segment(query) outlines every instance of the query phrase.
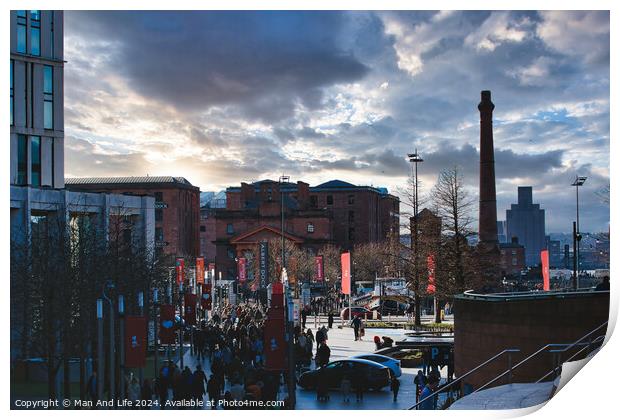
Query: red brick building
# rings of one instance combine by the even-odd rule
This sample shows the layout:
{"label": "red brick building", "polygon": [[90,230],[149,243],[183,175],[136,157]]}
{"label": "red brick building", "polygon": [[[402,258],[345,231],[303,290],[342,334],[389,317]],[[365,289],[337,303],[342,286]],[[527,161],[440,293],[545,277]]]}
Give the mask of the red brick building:
{"label": "red brick building", "polygon": [[137,195],[147,195],[155,197],[155,244],[157,252],[163,255],[194,257],[200,256],[200,240],[199,236],[200,212],[199,188],[194,186],[183,177],[160,176],[146,177],[116,177],[94,178],[69,178],[65,179],[66,188],[74,191],[107,192]]}
{"label": "red brick building", "polygon": [[500,258],[499,265],[503,275],[512,275],[519,274],[525,267],[525,250],[524,246],[519,244],[517,238],[513,237],[510,243],[499,243],[500,253]]}
{"label": "red brick building", "polygon": [[281,194],[284,198],[284,235],[290,240],[313,253],[328,244],[333,244],[344,250],[353,248],[355,244],[384,240],[390,231],[398,232],[399,199],[383,189],[365,186],[357,186],[341,181],[332,181],[313,187],[302,181],[294,183],[263,180],[252,184],[242,183],[240,187],[229,187],[226,191],[226,208],[215,210],[215,225],[216,267],[224,277],[235,278],[237,269],[235,259],[254,249],[260,241],[281,237]]}

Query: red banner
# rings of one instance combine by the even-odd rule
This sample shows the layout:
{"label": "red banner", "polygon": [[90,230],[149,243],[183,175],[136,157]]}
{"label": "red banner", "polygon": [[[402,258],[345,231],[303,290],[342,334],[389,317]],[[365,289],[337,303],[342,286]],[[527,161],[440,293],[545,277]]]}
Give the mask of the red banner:
{"label": "red banner", "polygon": [[429,254],[427,257],[428,282],[426,292],[430,294],[434,294],[436,290],[435,281],[435,259],[434,254]]}
{"label": "red banner", "polygon": [[542,272],[543,278],[543,290],[545,291],[549,291],[550,289],[550,285],[549,262],[549,251],[547,250],[542,250],[541,253]]}
{"label": "red banner", "polygon": [[287,344],[284,336],[285,329],[284,308],[272,308],[268,310],[267,318],[264,324],[263,334],[265,366],[265,369],[271,371],[281,371],[286,369]]}
{"label": "red banner", "polygon": [[241,284],[245,283],[247,279],[246,266],[246,258],[239,258],[238,261],[238,279],[240,284]]}
{"label": "red banner", "polygon": [[324,280],[324,273],[323,256],[316,256],[315,259],[315,280],[318,282],[323,282]]}
{"label": "red banner", "polygon": [[185,293],[184,317],[186,325],[196,325],[196,309],[197,297],[195,294]]}
{"label": "red banner", "polygon": [[175,265],[176,273],[176,280],[178,286],[182,283],[184,284],[184,259],[182,258],[177,258],[176,261]]}
{"label": "red banner", "polygon": [[208,284],[203,284],[202,287],[201,305],[203,310],[211,310],[212,302],[212,286],[209,282]]}
{"label": "red banner", "polygon": [[341,289],[343,294],[351,295],[351,278],[350,267],[351,263],[350,258],[350,252],[345,253],[341,254],[341,266],[342,272]]}
{"label": "red banner", "polygon": [[196,259],[196,284],[203,284],[204,282],[205,273],[204,268],[204,259],[203,257],[199,257],[197,258]]}
{"label": "red banner", "polygon": [[146,363],[146,318],[137,316],[127,316],[125,319],[125,359],[124,363],[126,368],[133,368],[144,367]]}
{"label": "red banner", "polygon": [[174,306],[170,304],[164,304],[160,306],[160,321],[159,319],[160,326],[159,337],[161,344],[174,344],[176,340],[175,327],[175,313]]}

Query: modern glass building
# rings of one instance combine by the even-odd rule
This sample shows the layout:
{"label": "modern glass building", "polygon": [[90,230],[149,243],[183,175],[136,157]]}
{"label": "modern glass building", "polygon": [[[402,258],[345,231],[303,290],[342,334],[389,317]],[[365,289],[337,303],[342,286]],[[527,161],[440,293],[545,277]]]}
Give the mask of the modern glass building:
{"label": "modern glass building", "polygon": [[527,266],[534,266],[540,264],[540,251],[546,248],[545,233],[545,210],[541,209],[539,204],[534,204],[532,196],[532,186],[518,187],[518,204],[512,204],[510,209],[506,210],[506,223],[507,239],[510,240],[515,236],[519,243],[525,247],[525,262]]}

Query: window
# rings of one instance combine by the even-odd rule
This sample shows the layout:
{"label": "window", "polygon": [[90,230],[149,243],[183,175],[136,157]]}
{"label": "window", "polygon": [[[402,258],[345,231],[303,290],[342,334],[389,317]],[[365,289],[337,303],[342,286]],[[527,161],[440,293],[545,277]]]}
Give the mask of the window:
{"label": "window", "polygon": [[163,202],[163,192],[155,192],[154,194],[155,202]]}
{"label": "window", "polygon": [[40,56],[40,34],[41,26],[40,15],[40,11],[36,10],[30,11],[31,21],[31,30],[30,51],[31,55]]}
{"label": "window", "polygon": [[26,54],[26,10],[18,10],[17,13],[17,42],[16,51],[19,53]]}
{"label": "window", "polygon": [[155,220],[156,222],[160,222],[163,221],[163,209],[157,208],[155,210]]}
{"label": "window", "polygon": [[235,253],[233,249],[232,248],[228,248],[227,252],[229,259],[234,259],[235,257]]}
{"label": "window", "polygon": [[512,254],[513,256],[517,254],[516,250],[512,250]]}
{"label": "window", "polygon": [[14,115],[13,117],[14,111],[13,112],[14,105],[14,80],[13,76],[14,68],[14,61],[10,59],[10,125],[14,125]]}
{"label": "window", "polygon": [[307,232],[309,233],[313,233],[314,231],[314,227],[313,223],[308,223],[307,226]]}
{"label": "window", "polygon": [[318,203],[317,196],[315,195],[311,196],[310,197],[310,204],[311,208],[316,208],[318,207]]}
{"label": "window", "polygon": [[348,237],[349,241],[353,241],[355,237],[355,228],[351,227],[348,232]]}
{"label": "window", "polygon": [[349,211],[348,214],[348,219],[350,223],[354,222],[355,214],[355,212],[353,211]]}
{"label": "window", "polygon": [[227,223],[227,227],[226,229],[228,235],[229,233],[229,235],[234,233],[234,231],[233,224],[229,223],[228,225]]}
{"label": "window", "polygon": [[512,265],[515,266],[517,265],[517,258],[512,258]]}
{"label": "window", "polygon": [[39,136],[31,136],[31,185],[37,187],[41,185],[41,141]]}
{"label": "window", "polygon": [[44,79],[43,85],[44,101],[44,129],[53,129],[53,67],[47,65],[43,67]]}
{"label": "window", "polygon": [[355,198],[353,194],[349,194],[351,195],[348,195],[348,203],[349,205],[353,205],[355,202]]}
{"label": "window", "polygon": [[18,137],[18,145],[17,149],[18,151],[17,176],[16,185],[26,185],[27,181],[27,136],[19,134]]}
{"label": "window", "polygon": [[206,227],[205,225],[201,225],[200,228],[200,232],[206,232]]}
{"label": "window", "polygon": [[327,205],[333,205],[333,197],[332,195],[328,195],[326,199]]}
{"label": "window", "polygon": [[163,228],[159,227],[156,227],[155,230],[155,240],[158,241],[163,241],[164,237],[163,232]]}

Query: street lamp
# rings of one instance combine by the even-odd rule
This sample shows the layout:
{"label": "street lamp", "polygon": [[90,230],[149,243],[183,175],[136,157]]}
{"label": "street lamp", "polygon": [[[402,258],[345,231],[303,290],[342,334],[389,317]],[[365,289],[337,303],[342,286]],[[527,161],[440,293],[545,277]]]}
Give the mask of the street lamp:
{"label": "street lamp", "polygon": [[104,286],[102,294],[104,299],[108,302],[110,310],[109,323],[109,354],[110,360],[109,385],[110,389],[109,398],[113,399],[116,397],[115,392],[115,332],[114,314],[115,310],[114,306],[113,297],[106,294],[106,290],[109,289],[111,294],[114,290],[115,286],[111,280],[108,280]]}
{"label": "street lamp", "polygon": [[423,160],[418,153],[416,148],[414,154],[408,154],[407,157],[412,164],[412,168],[414,185],[413,191],[414,223],[414,237],[410,238],[412,250],[414,251],[415,283],[416,290],[414,295],[415,303],[415,322],[419,321],[420,317],[420,297],[417,289],[419,288],[419,269],[418,224],[418,172],[417,167],[419,163],[423,162]]}
{"label": "street lamp", "polygon": [[573,282],[573,286],[575,290],[579,287],[579,266],[578,268],[579,260],[579,251],[581,236],[579,222],[579,187],[584,185],[584,184],[588,177],[582,176],[576,176],[575,181],[570,185],[575,186],[576,190],[576,222],[573,227],[573,249],[574,253],[573,274],[574,278]]}
{"label": "street lamp", "polygon": [[[293,328],[292,305],[291,291],[289,285],[288,278],[286,278],[285,287],[287,306],[287,326],[288,364],[288,369],[289,373],[288,378],[288,397],[291,408],[295,408],[296,400],[295,389],[296,385],[295,364],[294,358],[293,337]],[[284,283],[286,270],[285,251],[284,220],[284,192],[283,190],[284,182],[289,182],[290,178],[291,177],[283,175],[279,177],[281,200],[281,247],[282,275],[282,280]]]}

